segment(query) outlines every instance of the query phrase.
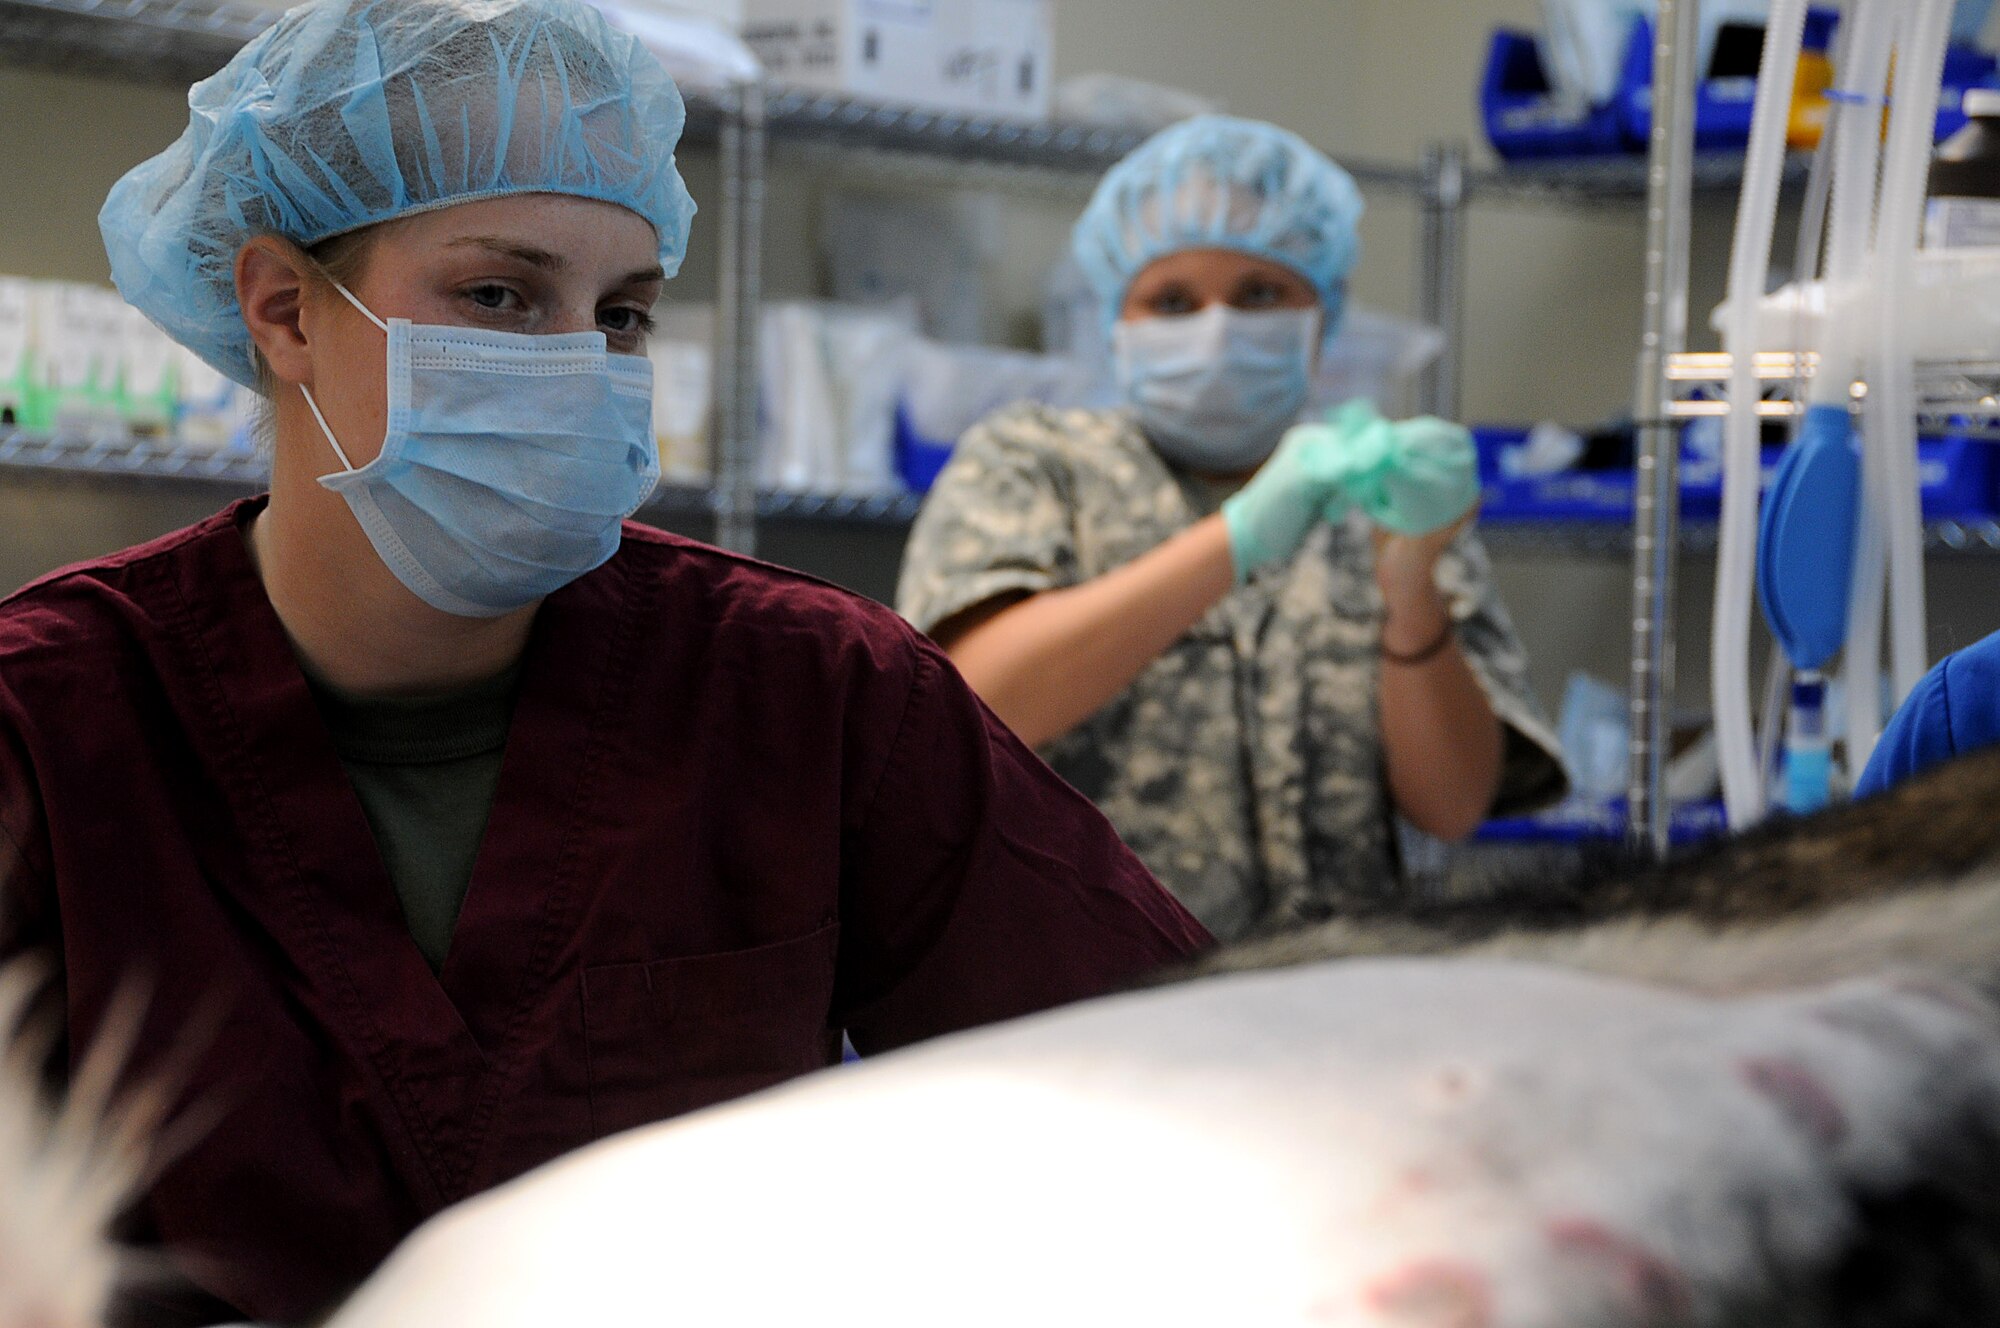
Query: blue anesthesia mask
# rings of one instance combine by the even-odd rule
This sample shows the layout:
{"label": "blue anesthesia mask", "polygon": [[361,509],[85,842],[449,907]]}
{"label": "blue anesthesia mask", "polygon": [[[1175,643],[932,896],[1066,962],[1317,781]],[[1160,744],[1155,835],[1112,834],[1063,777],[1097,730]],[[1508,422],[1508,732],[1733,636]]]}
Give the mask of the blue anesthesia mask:
{"label": "blue anesthesia mask", "polygon": [[387,334],[387,429],[379,456],[362,467],[352,466],[306,387],[300,390],[344,469],[318,481],[343,497],[383,562],[412,593],[441,612],[468,617],[495,618],[529,605],[606,562],[620,546],[622,521],[645,501],[658,480],[659,461],[652,423],[652,366],[647,357],[609,354],[602,332],[536,336],[380,319],[337,282],[344,297]]}
{"label": "blue anesthesia mask", "polygon": [[1321,340],[1322,312],[1316,309],[1245,312],[1217,304],[1199,313],[1120,322],[1113,329],[1118,385],[1152,444],[1169,462],[1204,475],[1234,475],[1253,469],[1267,459],[1306,405],[1314,356]]}

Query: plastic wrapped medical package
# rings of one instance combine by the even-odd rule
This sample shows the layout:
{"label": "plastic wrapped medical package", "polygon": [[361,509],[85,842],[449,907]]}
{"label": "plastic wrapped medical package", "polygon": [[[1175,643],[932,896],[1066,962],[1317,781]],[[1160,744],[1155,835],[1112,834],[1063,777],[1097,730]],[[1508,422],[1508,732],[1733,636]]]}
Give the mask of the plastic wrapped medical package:
{"label": "plastic wrapped medical package", "polygon": [[895,408],[910,347],[918,333],[916,311],[910,302],[879,308],[810,301],[787,301],[766,305],[762,318],[762,425],[758,474],[760,484],[771,489],[831,492],[884,492],[898,488],[892,457]]}

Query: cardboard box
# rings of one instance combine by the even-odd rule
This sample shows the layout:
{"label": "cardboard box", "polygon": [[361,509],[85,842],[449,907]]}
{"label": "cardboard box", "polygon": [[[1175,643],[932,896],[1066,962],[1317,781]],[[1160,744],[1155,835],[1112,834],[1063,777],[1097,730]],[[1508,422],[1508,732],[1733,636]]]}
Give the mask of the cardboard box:
{"label": "cardboard box", "polygon": [[774,82],[841,93],[871,100],[1022,120],[1046,120],[1052,100],[1052,0],[744,0],[744,37]]}
{"label": "cardboard box", "polygon": [[712,19],[733,31],[741,29],[746,17],[746,0],[649,0],[650,5],[668,14],[690,14]]}

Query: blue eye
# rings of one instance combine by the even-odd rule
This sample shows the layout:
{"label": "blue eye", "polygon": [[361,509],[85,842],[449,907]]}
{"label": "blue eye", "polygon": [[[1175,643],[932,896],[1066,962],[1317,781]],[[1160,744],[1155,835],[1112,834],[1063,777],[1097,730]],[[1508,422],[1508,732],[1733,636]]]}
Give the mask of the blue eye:
{"label": "blue eye", "polygon": [[489,284],[471,287],[466,293],[472,302],[483,308],[497,310],[507,307],[507,302],[514,297],[514,292],[503,286]]}

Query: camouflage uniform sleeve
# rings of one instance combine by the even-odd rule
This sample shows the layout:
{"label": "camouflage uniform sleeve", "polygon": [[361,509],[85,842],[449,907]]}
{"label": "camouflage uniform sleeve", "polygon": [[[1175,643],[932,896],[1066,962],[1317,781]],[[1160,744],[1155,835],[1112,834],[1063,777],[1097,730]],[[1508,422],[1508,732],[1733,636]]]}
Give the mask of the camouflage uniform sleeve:
{"label": "camouflage uniform sleeve", "polygon": [[965,434],[926,501],[906,549],[896,600],[897,610],[919,630],[929,634],[956,615],[1004,594],[1034,594],[1079,582],[1074,535],[1074,504],[1067,476],[1056,454],[1058,427],[1044,410],[1016,406],[988,418]]}
{"label": "camouflage uniform sleeve", "polygon": [[1492,582],[1490,558],[1475,533],[1468,531],[1440,560],[1437,580],[1453,607],[1461,650],[1480,681],[1504,730],[1505,744],[1501,782],[1493,810],[1494,816],[1519,815],[1559,801],[1567,792],[1569,779],[1561,760],[1559,741],[1528,685],[1526,652]]}

